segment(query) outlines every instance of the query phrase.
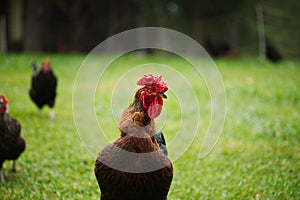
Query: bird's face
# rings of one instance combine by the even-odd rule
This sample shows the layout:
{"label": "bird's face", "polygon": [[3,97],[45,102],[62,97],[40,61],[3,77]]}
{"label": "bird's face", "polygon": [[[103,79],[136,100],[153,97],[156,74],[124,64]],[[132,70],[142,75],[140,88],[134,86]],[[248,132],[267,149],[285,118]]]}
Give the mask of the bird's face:
{"label": "bird's face", "polygon": [[8,110],[8,101],[4,95],[0,95],[0,113],[2,114],[7,112]]}
{"label": "bird's face", "polygon": [[44,62],[43,61],[42,69],[43,73],[47,73],[52,69],[50,67],[50,63],[49,58],[46,58]]}
{"label": "bird's face", "polygon": [[138,90],[135,97],[140,99],[142,103],[142,105],[146,110],[148,115],[151,119],[155,118],[159,116],[162,110],[163,102],[163,98],[167,98],[166,94],[164,93],[168,90],[167,83],[163,81],[162,80],[162,76],[155,76],[151,74],[145,74],[144,76],[137,81],[137,84],[144,87]]}
{"label": "bird's face", "polygon": [[163,98],[165,98],[166,100],[167,97],[164,90],[162,90],[154,85],[149,85],[151,86],[146,86],[142,88],[138,91],[139,93],[139,97],[142,103],[142,105],[147,111],[148,116],[152,119],[158,117],[160,114],[162,110],[163,102]]}

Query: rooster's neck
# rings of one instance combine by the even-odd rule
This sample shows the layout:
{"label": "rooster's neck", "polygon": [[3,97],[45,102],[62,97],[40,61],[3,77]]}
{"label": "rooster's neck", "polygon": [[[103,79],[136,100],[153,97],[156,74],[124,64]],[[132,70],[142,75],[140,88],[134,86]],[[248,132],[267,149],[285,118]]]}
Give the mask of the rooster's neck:
{"label": "rooster's neck", "polygon": [[131,103],[129,107],[133,110],[131,111],[138,112],[144,112],[146,115],[147,113],[146,109],[142,106],[142,100],[141,102],[140,98],[135,98],[133,102]]}
{"label": "rooster's neck", "polygon": [[129,106],[124,111],[120,119],[119,126],[119,127],[121,131],[121,136],[124,136],[128,134],[139,135],[144,135],[146,134],[151,137],[156,133],[154,120],[150,119],[145,108],[143,108],[141,100],[136,98]]}
{"label": "rooster's neck", "polygon": [[131,112],[132,112],[134,116],[133,117],[134,121],[140,126],[146,126],[150,124],[152,120],[150,118],[147,113],[146,109],[142,106],[142,102],[141,102],[140,98],[135,98],[132,104],[130,104],[129,108]]}

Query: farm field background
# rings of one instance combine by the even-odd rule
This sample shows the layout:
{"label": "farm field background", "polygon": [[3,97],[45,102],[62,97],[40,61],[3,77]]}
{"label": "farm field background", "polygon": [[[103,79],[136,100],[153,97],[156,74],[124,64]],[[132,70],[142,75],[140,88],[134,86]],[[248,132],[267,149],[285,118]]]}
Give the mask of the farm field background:
{"label": "farm field background", "polygon": [[[175,173],[169,195],[170,200],[193,199],[298,199],[300,195],[300,67],[300,61],[285,61],[278,63],[263,62],[253,59],[243,59],[235,60],[219,59],[215,61],[222,77],[226,93],[226,117],[222,133],[216,145],[211,153],[202,160],[198,156],[203,140],[203,134],[209,125],[210,121],[210,97],[203,81],[199,80],[183,60],[172,56],[144,56],[132,54],[123,56],[110,67],[103,82],[107,85],[106,90],[96,94],[97,99],[101,99],[108,104],[96,104],[97,116],[102,119],[110,140],[115,140],[119,134],[115,121],[109,117],[105,118],[106,114],[111,112],[109,97],[116,81],[121,73],[129,70],[134,66],[146,63],[162,63],[172,67],[185,74],[193,87],[201,109],[201,119],[199,123],[199,133],[192,143],[182,156],[173,163]],[[95,158],[86,150],[77,133],[73,118],[72,107],[72,95],[74,82],[79,68],[86,56],[82,54],[61,55],[27,54],[0,54],[0,92],[8,98],[10,112],[13,117],[19,120],[22,126],[22,134],[26,140],[27,148],[17,162],[17,174],[8,173],[12,161],[5,161],[3,170],[6,182],[0,185],[0,199],[99,199],[100,193],[93,171]],[[40,64],[46,56],[50,56],[52,67],[58,79],[58,87],[56,105],[56,118],[53,122],[48,119],[49,108],[44,109],[41,117],[34,104],[30,101],[28,93],[32,71],[30,64],[34,59]],[[165,108],[167,115],[163,129],[167,142],[172,140],[176,135],[173,131],[180,121],[189,122],[188,116],[181,118],[178,105],[174,99],[170,98],[165,102]],[[176,83],[168,82],[170,86]],[[177,94],[170,94],[171,98]]]}

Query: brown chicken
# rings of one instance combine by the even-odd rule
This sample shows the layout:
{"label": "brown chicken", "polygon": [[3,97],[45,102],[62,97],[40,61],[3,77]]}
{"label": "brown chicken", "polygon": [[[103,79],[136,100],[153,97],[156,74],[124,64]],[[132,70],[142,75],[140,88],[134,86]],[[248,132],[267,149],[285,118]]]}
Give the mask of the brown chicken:
{"label": "brown chicken", "polygon": [[173,176],[173,168],[171,162],[160,148],[156,138],[156,130],[154,120],[161,112],[163,104],[163,99],[168,97],[164,94],[168,89],[166,83],[162,81],[160,77],[149,74],[142,77],[136,84],[143,86],[136,92],[134,100],[124,111],[119,122],[119,128],[122,136],[113,143],[108,145],[98,154],[94,170],[101,192],[101,200],[166,200]]}
{"label": "brown chicken", "polygon": [[5,160],[13,160],[13,164],[11,170],[9,171],[14,172],[16,171],[16,161],[21,154],[25,149],[25,142],[24,137],[20,136],[21,130],[21,126],[19,122],[11,117],[8,111],[8,100],[2,95],[0,95],[0,181],[4,183],[4,178],[2,172],[2,167]]}

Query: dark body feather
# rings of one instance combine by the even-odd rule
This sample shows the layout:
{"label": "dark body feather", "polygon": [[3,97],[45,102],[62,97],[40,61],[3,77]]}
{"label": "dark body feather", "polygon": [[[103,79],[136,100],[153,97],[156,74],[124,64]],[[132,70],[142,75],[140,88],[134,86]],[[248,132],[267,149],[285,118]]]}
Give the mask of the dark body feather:
{"label": "dark body feather", "polygon": [[56,91],[57,83],[57,79],[51,69],[49,72],[43,72],[42,70],[38,70],[37,72],[36,70],[32,76],[31,83],[31,87],[29,91],[29,94],[32,100],[37,106],[40,110],[44,105],[48,105],[51,108],[53,108],[55,104]]}
{"label": "dark body feather", "polygon": [[2,169],[2,166],[5,160],[14,160],[18,159],[18,158],[25,149],[25,142],[24,138],[20,135],[21,131],[21,126],[19,122],[11,117],[8,113],[1,113],[0,116],[0,169]]}
{"label": "dark body feather", "polygon": [[121,137],[114,142],[103,149],[98,155],[94,168],[96,177],[101,191],[101,200],[166,200],[169,189],[172,181],[173,173],[173,169],[171,161],[170,161],[160,148],[156,140],[156,133],[154,121],[149,118],[145,110],[141,105],[142,104],[138,97],[134,101],[123,113],[120,120],[119,126],[121,133]]}

